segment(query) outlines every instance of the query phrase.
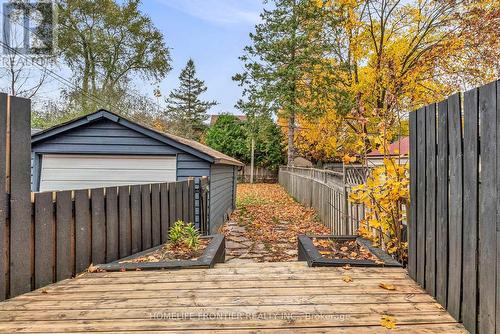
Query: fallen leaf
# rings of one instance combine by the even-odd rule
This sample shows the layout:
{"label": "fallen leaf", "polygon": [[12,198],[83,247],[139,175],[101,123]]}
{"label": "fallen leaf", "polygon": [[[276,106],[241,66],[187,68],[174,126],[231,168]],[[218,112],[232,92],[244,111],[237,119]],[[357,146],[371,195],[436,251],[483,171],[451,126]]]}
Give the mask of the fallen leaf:
{"label": "fallen leaf", "polygon": [[435,304],[436,308],[438,308],[440,310],[444,310],[444,307],[443,306],[439,304]]}
{"label": "fallen leaf", "polygon": [[87,269],[88,272],[91,273],[103,272],[103,270],[96,266],[95,266],[91,263]]}
{"label": "fallen leaf", "polygon": [[42,289],[41,292],[43,294],[47,294],[48,293],[47,289]]}
{"label": "fallen leaf", "polygon": [[393,284],[383,283],[379,283],[379,287],[380,287],[387,290],[396,290],[396,288]]}
{"label": "fallen leaf", "polygon": [[348,275],[344,275],[342,278],[343,281],[347,283],[352,282],[352,277]]}
{"label": "fallen leaf", "polygon": [[348,247],[344,246],[340,248],[341,251],[346,252],[348,249]]}
{"label": "fallen leaf", "polygon": [[395,329],[396,327],[396,319],[393,317],[387,315],[383,315],[380,320],[380,323],[382,327],[389,329]]}
{"label": "fallen leaf", "polygon": [[343,266],[342,269],[347,270],[349,270],[353,268],[348,264],[347,264]]}

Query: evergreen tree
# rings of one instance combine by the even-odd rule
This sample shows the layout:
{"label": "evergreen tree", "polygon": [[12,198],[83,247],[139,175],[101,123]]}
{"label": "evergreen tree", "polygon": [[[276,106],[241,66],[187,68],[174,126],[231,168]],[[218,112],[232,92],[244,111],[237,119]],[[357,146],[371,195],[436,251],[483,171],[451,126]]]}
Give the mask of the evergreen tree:
{"label": "evergreen tree", "polygon": [[288,120],[288,163],[292,164],[295,151],[294,142],[296,115],[310,113],[315,110],[308,110],[301,101],[313,99],[321,94],[317,92],[311,92],[308,84],[311,74],[322,70],[322,66],[329,66],[323,59],[328,50],[325,35],[326,31],[322,17],[325,13],[323,6],[323,1],[297,0],[269,0],[271,9],[267,9],[261,14],[262,22],[255,27],[255,33],[249,34],[253,44],[244,48],[245,54],[240,58],[244,63],[245,71],[232,77],[244,87],[244,96],[252,103],[256,101]]}
{"label": "evergreen tree", "polygon": [[205,143],[209,146],[221,152],[237,159],[248,165],[251,159],[251,139],[253,138],[255,142],[255,165],[273,170],[277,170],[284,160],[283,153],[283,135],[281,130],[273,121],[269,115],[262,114],[246,121],[242,121],[233,115],[225,114],[219,116],[216,123],[208,129],[205,135]]}
{"label": "evergreen tree", "polygon": [[255,136],[255,165],[258,166],[264,167],[272,171],[277,171],[280,165],[282,165],[284,161],[284,142],[283,133],[279,126],[273,122],[271,118],[265,115],[263,115],[258,117],[255,121],[258,125],[251,127],[257,129],[257,132]]}
{"label": "evergreen tree", "polygon": [[167,102],[166,114],[169,124],[169,132],[190,139],[199,140],[206,128],[205,122],[209,117],[207,113],[209,109],[218,103],[214,101],[203,101],[198,97],[208,89],[202,80],[196,78],[196,71],[194,61],[189,59],[186,66],[182,71],[179,77],[180,83],[179,88],[173,90],[169,95]]}
{"label": "evergreen tree", "polygon": [[245,123],[233,115],[227,114],[220,114],[213,126],[208,129],[205,135],[205,144],[221,152],[239,160],[245,163],[249,163],[249,150],[247,138],[247,132],[245,127]]}

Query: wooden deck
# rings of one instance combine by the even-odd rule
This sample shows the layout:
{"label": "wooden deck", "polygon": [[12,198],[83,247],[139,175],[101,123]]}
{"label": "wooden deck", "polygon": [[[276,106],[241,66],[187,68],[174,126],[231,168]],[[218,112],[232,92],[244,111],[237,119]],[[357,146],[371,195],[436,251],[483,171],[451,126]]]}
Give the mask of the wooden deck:
{"label": "wooden deck", "polygon": [[[338,268],[309,268],[302,262],[287,263],[243,264],[222,264],[213,269],[198,269],[178,271],[146,271],[86,274],[74,279],[66,280],[4,302],[0,303],[0,333],[24,332],[28,333],[121,332],[145,333],[150,332],[187,332],[191,331],[211,333],[357,333],[468,333],[452,317],[415,283],[407,275],[405,270],[396,268],[353,268],[348,271]],[[397,329],[389,330],[381,327],[380,320],[383,313],[395,317]],[[379,287],[379,283],[388,283],[396,285],[396,291],[389,291]],[[341,278],[346,274],[352,277],[352,282],[346,283]]]}

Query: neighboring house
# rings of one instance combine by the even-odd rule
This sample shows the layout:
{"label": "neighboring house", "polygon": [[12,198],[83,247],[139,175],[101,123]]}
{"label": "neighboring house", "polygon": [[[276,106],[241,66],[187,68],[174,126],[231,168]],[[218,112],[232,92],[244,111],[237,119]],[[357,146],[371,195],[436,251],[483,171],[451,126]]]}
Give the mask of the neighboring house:
{"label": "neighboring house", "polygon": [[409,137],[404,137],[399,140],[389,145],[387,154],[384,156],[379,150],[375,150],[367,154],[367,159],[368,166],[378,166],[383,164],[384,157],[390,157],[395,158],[399,160],[401,164],[406,164],[408,161],[409,147]]}
{"label": "neighboring house", "polygon": [[32,191],[48,191],[67,190],[125,185],[181,181],[193,176],[197,179],[203,176],[210,176],[209,219],[211,232],[215,231],[235,207],[236,179],[241,162],[195,141],[164,133],[138,124],[106,110],[100,110],[94,113],[37,133],[32,136],[32,152],[33,168]]}
{"label": "neighboring house", "polygon": [[[211,115],[210,120],[210,126],[213,126],[217,121],[220,115]],[[239,120],[243,122],[247,120],[247,116],[245,115],[232,115],[238,118]]]}

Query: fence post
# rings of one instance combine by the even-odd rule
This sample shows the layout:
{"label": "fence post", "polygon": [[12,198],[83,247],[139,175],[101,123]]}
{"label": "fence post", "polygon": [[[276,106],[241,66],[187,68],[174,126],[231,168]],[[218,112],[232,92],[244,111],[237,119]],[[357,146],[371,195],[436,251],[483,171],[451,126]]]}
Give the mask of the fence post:
{"label": "fence post", "polygon": [[7,174],[7,148],[5,143],[7,143],[7,100],[8,98],[6,94],[0,93],[0,301],[4,300],[7,296],[8,264],[8,250],[9,248],[7,217],[8,199],[6,190]]}
{"label": "fence post", "polygon": [[194,224],[195,210],[195,181],[193,177],[189,177],[187,183],[188,181],[188,221]]}
{"label": "fence post", "polygon": [[347,169],[344,163],[343,165],[343,208],[341,212],[342,215],[343,213],[343,221],[345,226],[346,232],[348,229],[349,223],[351,216],[350,218],[349,209],[349,202],[347,184]]}
{"label": "fence post", "polygon": [[31,107],[30,100],[16,97],[10,97],[10,116],[7,112],[7,124],[10,125],[10,139],[6,144],[11,146],[7,154],[8,158],[10,154],[10,221],[16,224],[10,224],[10,294],[11,297],[31,291],[32,286],[34,260],[32,256],[34,246],[31,210],[30,167],[31,153],[31,138],[30,127]]}
{"label": "fence post", "polygon": [[204,176],[200,179],[199,192],[199,196],[200,206],[199,210],[200,218],[199,216],[200,226],[200,230],[203,235],[210,234],[209,226],[208,207],[208,196],[209,188],[208,177]]}

